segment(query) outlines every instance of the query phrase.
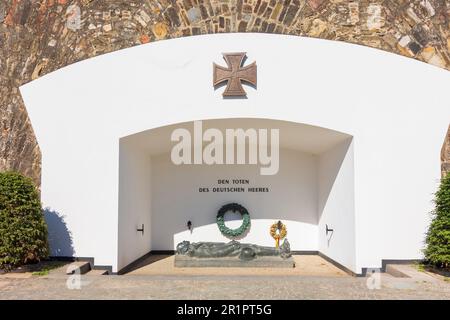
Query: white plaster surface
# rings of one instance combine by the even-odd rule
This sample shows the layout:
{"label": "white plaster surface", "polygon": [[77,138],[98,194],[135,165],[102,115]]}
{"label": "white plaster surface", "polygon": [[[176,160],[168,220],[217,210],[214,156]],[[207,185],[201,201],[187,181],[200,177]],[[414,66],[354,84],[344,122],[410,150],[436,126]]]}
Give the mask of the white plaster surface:
{"label": "white plaster surface", "polygon": [[[341,254],[343,248],[327,249],[328,254],[358,273],[362,267],[381,267],[381,259],[413,259],[421,257],[421,250],[432,204],[431,200],[440,179],[440,150],[450,119],[448,96],[450,73],[423,63],[374,49],[337,42],[288,36],[261,34],[222,34],[183,38],[152,43],[100,56],[68,66],[20,87],[42,154],[42,200],[45,206],[65,216],[64,220],[72,236],[75,255],[93,257],[98,265],[112,265],[115,271],[150,248],[151,233],[134,233],[125,240],[119,236],[122,220],[130,221],[129,231],[144,219],[120,217],[119,164],[120,160],[119,139],[128,135],[170,124],[201,119],[240,118],[261,118],[285,120],[332,129],[352,136],[354,180],[347,178],[337,181],[348,188],[354,187],[354,221],[338,222],[336,217],[329,217],[337,239],[354,224],[354,264]],[[221,52],[247,51],[249,63],[256,60],[258,67],[258,88],[245,87],[248,99],[222,99],[222,89],[214,90],[212,86],[212,62],[223,63]],[[351,210],[351,195],[341,208]],[[324,234],[323,217],[319,224],[319,238]],[[140,159],[125,159],[129,163],[144,161]],[[141,189],[150,190],[151,185],[143,185]],[[346,246],[348,238],[340,244]],[[341,219],[349,219],[345,213]]]}

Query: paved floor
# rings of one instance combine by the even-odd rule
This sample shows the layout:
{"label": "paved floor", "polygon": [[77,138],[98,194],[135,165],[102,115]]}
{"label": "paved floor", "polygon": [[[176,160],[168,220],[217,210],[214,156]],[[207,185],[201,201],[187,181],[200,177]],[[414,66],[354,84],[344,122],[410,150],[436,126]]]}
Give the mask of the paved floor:
{"label": "paved floor", "polygon": [[[450,282],[427,274],[421,274],[419,278],[395,278],[387,274],[382,274],[380,278],[380,289],[370,290],[367,286],[367,278],[361,278],[337,276],[303,276],[299,275],[285,276],[211,276],[181,275],[171,276],[143,276],[139,275],[109,276],[81,276],[81,289],[68,289],[66,281],[75,279],[61,274],[51,273],[47,276],[29,276],[16,277],[12,275],[0,275],[0,299],[450,299]],[[73,284],[73,280],[68,283]]]}
{"label": "paved floor", "polygon": [[152,255],[143,261],[132,271],[126,275],[199,275],[212,276],[212,275],[229,276],[291,276],[295,275],[300,276],[316,276],[349,277],[349,275],[321,257],[317,255],[294,255],[296,268],[174,268],[174,255]]}

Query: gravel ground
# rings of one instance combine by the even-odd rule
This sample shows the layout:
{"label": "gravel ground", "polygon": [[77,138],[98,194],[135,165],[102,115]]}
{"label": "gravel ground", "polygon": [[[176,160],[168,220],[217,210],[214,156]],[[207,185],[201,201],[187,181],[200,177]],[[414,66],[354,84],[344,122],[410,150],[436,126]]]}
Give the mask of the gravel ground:
{"label": "gravel ground", "polygon": [[81,276],[81,289],[68,289],[66,284],[68,277],[60,274],[56,275],[20,277],[0,276],[0,299],[450,299],[450,283],[445,281],[430,277],[429,281],[423,279],[403,278],[395,278],[386,274],[381,275],[381,289],[369,290],[366,285],[367,278],[345,277],[290,276],[138,276]]}
{"label": "gravel ground", "polygon": [[347,273],[338,268],[317,255],[293,255],[296,268],[234,268],[230,267],[224,268],[216,268],[212,267],[204,268],[180,268],[174,267],[174,255],[152,255],[143,261],[132,271],[127,275],[158,275],[171,276],[178,275],[197,276],[201,275],[206,276],[218,276],[216,275],[226,276],[291,276],[295,275],[300,276],[330,276],[339,277],[337,276],[350,277]]}

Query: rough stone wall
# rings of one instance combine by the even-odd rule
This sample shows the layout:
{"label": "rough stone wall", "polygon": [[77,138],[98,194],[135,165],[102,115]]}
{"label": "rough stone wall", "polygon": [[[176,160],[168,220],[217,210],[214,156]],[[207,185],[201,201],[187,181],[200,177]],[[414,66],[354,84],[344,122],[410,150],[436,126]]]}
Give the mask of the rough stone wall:
{"label": "rough stone wall", "polygon": [[441,166],[442,177],[446,176],[445,175],[450,173],[450,124],[449,126],[446,138],[443,145],[441,154],[441,158],[442,168]]}
{"label": "rough stone wall", "polygon": [[315,37],[360,44],[392,52],[433,64],[450,70],[450,0],[352,0],[115,0],[0,0],[0,166],[0,170],[10,169],[19,170],[32,177],[39,185],[40,175],[40,153],[18,89],[20,85],[71,63],[108,52],[163,39],[210,33],[237,32],[263,32]]}

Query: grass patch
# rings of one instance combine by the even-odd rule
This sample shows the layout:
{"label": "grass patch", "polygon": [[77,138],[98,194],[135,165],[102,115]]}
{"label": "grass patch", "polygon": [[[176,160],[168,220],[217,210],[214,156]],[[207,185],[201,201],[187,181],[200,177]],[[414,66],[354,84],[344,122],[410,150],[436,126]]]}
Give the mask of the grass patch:
{"label": "grass patch", "polygon": [[66,264],[65,262],[57,261],[51,261],[53,262],[49,262],[43,263],[42,267],[32,273],[32,275],[37,276],[44,276],[48,275],[50,271],[56,269],[65,265]]}
{"label": "grass patch", "polygon": [[417,271],[429,273],[441,276],[440,280],[441,279],[446,282],[450,282],[450,269],[448,268],[436,268],[435,266],[428,264],[424,262],[417,262],[413,264]]}
{"label": "grass patch", "polygon": [[425,272],[426,270],[426,265],[424,263],[419,262],[415,263],[415,265],[416,269],[420,272]]}
{"label": "grass patch", "polygon": [[44,276],[49,274],[50,269],[46,268],[45,269],[38,271],[33,272],[32,275],[37,276]]}

